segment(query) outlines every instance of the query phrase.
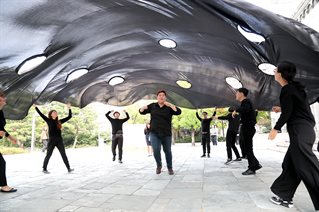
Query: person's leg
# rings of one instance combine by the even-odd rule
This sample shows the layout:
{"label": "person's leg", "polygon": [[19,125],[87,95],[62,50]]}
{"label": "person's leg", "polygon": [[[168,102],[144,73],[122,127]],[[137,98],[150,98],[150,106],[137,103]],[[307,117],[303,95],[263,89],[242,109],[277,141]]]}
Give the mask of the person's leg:
{"label": "person's leg", "polygon": [[297,174],[304,183],[307,189],[312,200],[314,206],[316,210],[319,210],[319,162],[312,149],[316,136],[314,131],[313,126],[305,124],[301,124],[292,127],[292,129],[288,129],[289,137],[290,135],[291,157]]}
{"label": "person's leg", "polygon": [[210,143],[210,139],[209,134],[206,134],[204,135],[205,143],[207,146],[207,156],[210,157],[211,148]]}
{"label": "person's leg", "polygon": [[150,134],[150,138],[153,150],[153,154],[157,165],[157,167],[162,167],[161,154],[161,141],[157,134],[151,132]]}
{"label": "person's leg", "polygon": [[118,144],[119,157],[119,161],[122,162],[123,147],[123,135],[119,135],[117,136]]}
{"label": "person's leg", "polygon": [[228,160],[232,160],[232,156],[231,145],[231,134],[229,130],[227,130],[226,137],[226,142],[227,158]]}
{"label": "person's leg", "polygon": [[289,147],[284,158],[282,165],[282,172],[278,178],[274,181],[271,187],[271,191],[279,197],[283,199],[283,200],[290,201],[292,200],[296,190],[301,180],[298,176],[295,170],[295,167],[293,163],[292,158],[296,155],[292,155],[291,146],[289,146]]}
{"label": "person's leg", "polygon": [[62,157],[64,163],[69,171],[70,171],[70,167],[68,159],[66,155],[64,144],[62,139],[59,141],[58,141],[56,145]]}
{"label": "person's leg", "polygon": [[6,173],[6,163],[1,153],[0,154],[0,187],[7,186]]}
{"label": "person's leg", "polygon": [[200,157],[205,157],[206,155],[206,145],[204,136],[202,133],[201,137],[201,141],[203,153],[204,154]]}
{"label": "person's leg", "polygon": [[54,139],[50,139],[48,143],[48,147],[47,151],[46,156],[43,163],[43,171],[47,171],[47,167],[49,160],[52,155],[53,151],[55,147],[56,141]]}
{"label": "person's leg", "polygon": [[235,144],[236,142],[237,132],[231,131],[230,132],[230,146],[232,150],[233,150],[235,154],[237,159],[241,158],[240,157],[240,155]]}
{"label": "person's leg", "polygon": [[167,166],[169,173],[170,174],[174,174],[172,170],[173,169],[172,164],[172,154],[171,149],[172,137],[170,136],[164,136],[166,137],[162,137],[162,140],[163,150],[165,154]]}
{"label": "person's leg", "polygon": [[253,137],[256,131],[254,127],[255,126],[244,126],[243,124],[242,128],[243,132],[243,136],[245,144],[245,149],[247,154],[248,162],[249,165],[248,168],[253,171],[259,169],[259,162],[256,158],[253,151]]}
{"label": "person's leg", "polygon": [[239,143],[242,155],[242,158],[246,158],[247,156],[247,154],[245,148],[245,143],[242,130],[240,130],[239,137]]}
{"label": "person's leg", "polygon": [[113,134],[112,137],[112,144],[111,148],[113,156],[113,161],[115,161],[116,153],[117,142],[117,138],[115,134]]}

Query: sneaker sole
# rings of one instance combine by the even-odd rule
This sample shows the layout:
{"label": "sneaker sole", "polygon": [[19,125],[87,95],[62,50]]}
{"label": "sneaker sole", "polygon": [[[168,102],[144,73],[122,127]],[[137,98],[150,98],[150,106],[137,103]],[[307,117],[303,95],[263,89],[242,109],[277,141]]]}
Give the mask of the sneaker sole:
{"label": "sneaker sole", "polygon": [[281,202],[274,201],[271,197],[269,200],[273,203],[277,205],[281,205]]}

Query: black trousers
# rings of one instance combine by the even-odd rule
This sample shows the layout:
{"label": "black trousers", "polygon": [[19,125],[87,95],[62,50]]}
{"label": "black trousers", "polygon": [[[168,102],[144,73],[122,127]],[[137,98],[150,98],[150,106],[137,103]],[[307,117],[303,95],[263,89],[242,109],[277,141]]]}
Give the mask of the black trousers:
{"label": "black trousers", "polygon": [[275,180],[271,187],[272,192],[285,200],[292,200],[296,190],[301,181],[303,181],[309,193],[313,203],[316,210],[319,210],[319,163],[317,158],[313,152],[312,148],[315,140],[315,133],[312,125],[307,123],[303,124],[295,125],[291,126],[287,126],[288,133],[290,138],[290,145],[284,158],[282,165],[282,172],[280,176]]}
{"label": "black trousers", "polygon": [[239,158],[240,156],[238,151],[235,145],[236,141],[237,132],[231,131],[232,130],[227,130],[226,139],[226,143],[227,155],[228,159],[232,159],[232,150],[233,150],[236,156],[236,158]]}
{"label": "black trousers", "polygon": [[242,130],[240,130],[239,137],[239,143],[242,155],[243,158],[247,157],[246,149],[245,148],[245,144],[243,136]]}
{"label": "black trousers", "polygon": [[257,170],[259,167],[259,162],[255,156],[253,150],[253,137],[256,131],[254,125],[242,125],[241,129],[243,140],[248,161],[248,168],[253,171]]}
{"label": "black trousers", "polygon": [[70,167],[67,156],[66,155],[65,149],[63,141],[63,139],[59,137],[51,137],[53,138],[49,138],[48,146],[47,151],[47,153],[43,163],[43,169],[46,170],[49,160],[52,155],[54,148],[57,147],[67,168],[68,169],[70,169]]}
{"label": "black trousers", "polygon": [[112,151],[114,158],[116,155],[116,148],[118,145],[119,158],[117,159],[122,160],[123,148],[123,134],[113,134],[112,137]]}
{"label": "black trousers", "polygon": [[7,186],[6,175],[6,163],[1,153],[0,154],[0,187],[5,186]]}
{"label": "black trousers", "polygon": [[211,150],[210,145],[210,134],[208,133],[204,134],[202,134],[202,142],[203,154],[206,154],[206,150],[207,148],[207,153],[210,154],[210,148]]}

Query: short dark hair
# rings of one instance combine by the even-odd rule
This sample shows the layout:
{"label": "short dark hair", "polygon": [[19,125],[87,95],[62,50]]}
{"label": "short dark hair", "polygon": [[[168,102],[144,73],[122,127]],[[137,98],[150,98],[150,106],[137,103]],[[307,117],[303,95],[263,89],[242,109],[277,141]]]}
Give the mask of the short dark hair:
{"label": "short dark hair", "polygon": [[247,89],[243,87],[236,90],[239,91],[237,92],[243,93],[246,98],[249,92],[248,89]]}
{"label": "short dark hair", "polygon": [[117,112],[120,116],[120,113],[117,111],[116,110],[113,114],[114,117]]}
{"label": "short dark hair", "polygon": [[160,90],[158,91],[157,92],[157,97],[160,93],[164,93],[166,97],[166,91],[164,90]]}
{"label": "short dark hair", "polygon": [[203,110],[202,114],[206,114],[207,116],[208,113],[204,111]]}
{"label": "short dark hair", "polygon": [[277,72],[280,73],[281,73],[282,78],[283,78],[289,82],[293,81],[294,78],[296,74],[296,68],[295,64],[292,63],[287,61],[282,61],[284,62],[280,62],[277,66]]}

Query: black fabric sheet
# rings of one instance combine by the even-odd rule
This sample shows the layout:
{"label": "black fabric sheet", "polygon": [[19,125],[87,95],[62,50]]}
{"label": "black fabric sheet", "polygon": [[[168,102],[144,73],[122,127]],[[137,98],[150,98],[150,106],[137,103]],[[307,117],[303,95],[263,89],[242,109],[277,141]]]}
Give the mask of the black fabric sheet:
{"label": "black fabric sheet", "polygon": [[[158,89],[166,89],[169,101],[181,107],[193,108],[233,106],[238,104],[235,100],[234,89],[226,83],[225,77],[236,77],[250,92],[249,97],[259,110],[270,110],[273,105],[278,105],[280,88],[272,76],[262,73],[257,67],[259,63],[267,62],[275,65],[280,61],[286,60],[294,62],[298,69],[297,79],[306,85],[310,103],[315,102],[319,95],[319,33],[293,20],[285,18],[240,0],[85,0],[30,0],[26,1],[16,0],[0,0],[0,87],[7,95],[8,103],[5,113],[10,119],[21,119],[26,115],[29,108],[34,103],[41,104],[52,101],[69,102],[76,106],[83,107],[92,102],[97,101],[114,105],[129,105],[141,99],[153,98]],[[26,59],[36,54],[44,54],[48,57],[43,63],[31,71],[21,75],[16,74],[17,67]],[[246,39],[237,29],[238,24],[263,36],[266,40],[261,43],[255,43]],[[67,84],[65,79],[72,71],[82,67],[88,68],[89,73]],[[173,49],[164,48],[157,43],[161,38],[169,38],[177,41],[177,47]],[[109,79],[118,75],[125,78],[124,83],[113,86],[108,84]],[[181,88],[176,84],[176,80],[186,80],[193,85],[190,89]]]}

